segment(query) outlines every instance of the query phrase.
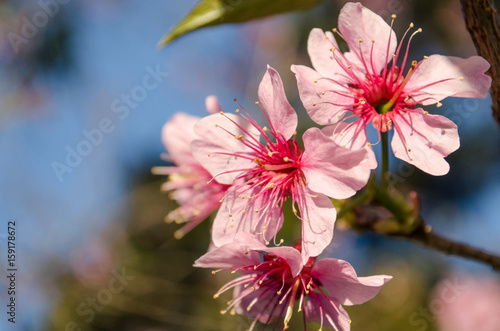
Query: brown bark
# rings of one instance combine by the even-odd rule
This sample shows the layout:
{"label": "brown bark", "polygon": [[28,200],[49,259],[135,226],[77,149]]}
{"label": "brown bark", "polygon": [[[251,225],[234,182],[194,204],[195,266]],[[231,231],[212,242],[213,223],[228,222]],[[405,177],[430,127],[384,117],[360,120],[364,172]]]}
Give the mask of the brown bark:
{"label": "brown bark", "polygon": [[473,260],[491,265],[496,270],[500,270],[500,256],[494,255],[484,251],[484,250],[462,243],[451,240],[433,232],[430,226],[426,226],[422,219],[419,225],[411,234],[395,234],[390,236],[393,236],[408,239],[416,242],[428,247],[442,252],[449,255],[459,256]]}
{"label": "brown bark", "polygon": [[492,84],[490,92],[492,99],[492,106],[493,116],[500,127],[500,19],[496,8],[492,0],[461,0],[462,7],[466,26],[472,38],[478,53],[490,63],[491,67],[487,73],[492,77]]}

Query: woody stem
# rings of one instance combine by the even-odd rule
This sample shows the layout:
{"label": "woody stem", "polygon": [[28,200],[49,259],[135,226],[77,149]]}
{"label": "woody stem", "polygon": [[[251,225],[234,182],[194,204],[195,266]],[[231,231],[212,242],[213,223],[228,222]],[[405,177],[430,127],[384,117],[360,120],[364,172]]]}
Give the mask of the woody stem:
{"label": "woody stem", "polygon": [[388,183],[389,160],[388,141],[388,133],[387,131],[385,132],[381,132],[382,157],[382,176],[381,187],[383,190],[387,189]]}
{"label": "woody stem", "polygon": [[427,247],[441,252],[445,254],[458,256],[487,264],[491,266],[495,270],[500,271],[500,256],[487,252],[482,249],[463,243],[455,241],[435,233],[431,229],[431,227],[427,226],[422,218],[420,219],[418,227],[412,232],[408,234],[398,233],[392,234],[388,234],[389,236],[403,238],[420,244]]}

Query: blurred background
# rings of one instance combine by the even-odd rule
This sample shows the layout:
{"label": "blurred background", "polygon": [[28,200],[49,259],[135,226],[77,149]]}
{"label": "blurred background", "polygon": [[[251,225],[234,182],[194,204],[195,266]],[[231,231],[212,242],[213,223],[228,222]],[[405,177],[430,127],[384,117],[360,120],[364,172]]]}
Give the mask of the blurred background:
{"label": "blurred background", "polygon": [[[289,68],[291,64],[310,64],[306,51],[307,36],[313,26],[328,30],[337,26],[338,13],[345,1],[327,1],[313,9],[238,25],[223,25],[190,33],[162,49],[155,48],[162,35],[191,10],[197,0],[144,1],[132,0],[42,1],[0,0],[0,270],[0,307],[7,305],[7,221],[16,219],[17,309],[15,326],[1,311],[0,330],[246,330],[252,322],[243,316],[220,316],[219,311],[225,307],[225,299],[214,300],[212,296],[229,277],[192,268],[193,261],[206,252],[209,242],[209,221],[202,224],[179,241],[172,236],[180,225],[164,223],[164,217],[176,205],[159,189],[165,178],[151,175],[151,167],[167,164],[159,158],[164,151],[160,139],[161,126],[178,110],[201,116],[205,114],[205,96],[215,93],[226,110],[234,110],[234,97],[249,110],[257,97],[257,88],[268,63],[281,73],[289,100],[301,116],[301,131],[311,124],[300,102],[294,77]],[[445,177],[433,177],[391,158],[391,168],[400,187],[414,189],[421,195],[423,216],[436,232],[500,254],[498,206],[500,202],[500,130],[491,117],[490,99],[446,99],[440,109],[427,110],[447,116],[458,125],[462,147],[448,158],[452,170]],[[444,255],[404,241],[339,229],[324,256],[347,259],[360,275],[387,274],[395,276],[375,299],[361,306],[349,307],[353,330],[436,330],[442,302],[438,286],[461,290],[467,287],[465,279],[490,279],[494,289],[488,293],[499,293],[498,277],[487,266]],[[391,14],[398,14],[394,27],[400,38],[411,21],[425,31],[414,38],[409,52],[414,60],[434,53],[466,57],[476,52],[465,28],[458,0],[376,0],[363,3],[388,20]],[[301,317],[296,315],[291,330],[302,330]],[[257,329],[272,330],[273,325]]]}

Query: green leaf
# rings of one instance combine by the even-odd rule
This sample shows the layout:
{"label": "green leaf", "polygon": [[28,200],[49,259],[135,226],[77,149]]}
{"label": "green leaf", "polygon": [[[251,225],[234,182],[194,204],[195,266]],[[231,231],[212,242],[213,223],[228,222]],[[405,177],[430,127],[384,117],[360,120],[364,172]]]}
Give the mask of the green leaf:
{"label": "green leaf", "polygon": [[303,10],[314,6],[325,0],[201,0],[191,11],[191,12],[159,41],[158,46],[163,47],[180,36],[200,28],[227,23],[238,23],[277,14],[298,10]]}

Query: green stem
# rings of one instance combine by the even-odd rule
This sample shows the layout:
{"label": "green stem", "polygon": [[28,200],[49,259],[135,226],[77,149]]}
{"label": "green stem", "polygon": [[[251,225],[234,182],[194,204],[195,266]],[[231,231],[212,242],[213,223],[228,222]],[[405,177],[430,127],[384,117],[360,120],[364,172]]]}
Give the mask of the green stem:
{"label": "green stem", "polygon": [[342,218],[345,214],[349,212],[353,209],[358,205],[370,200],[372,197],[371,191],[367,190],[362,194],[358,196],[358,197],[348,204],[340,209],[337,215],[338,219]]}
{"label": "green stem", "polygon": [[382,154],[382,177],[381,188],[385,190],[386,188],[387,190],[388,183],[389,161],[388,140],[388,133],[387,131],[385,132],[380,132],[381,136]]}

